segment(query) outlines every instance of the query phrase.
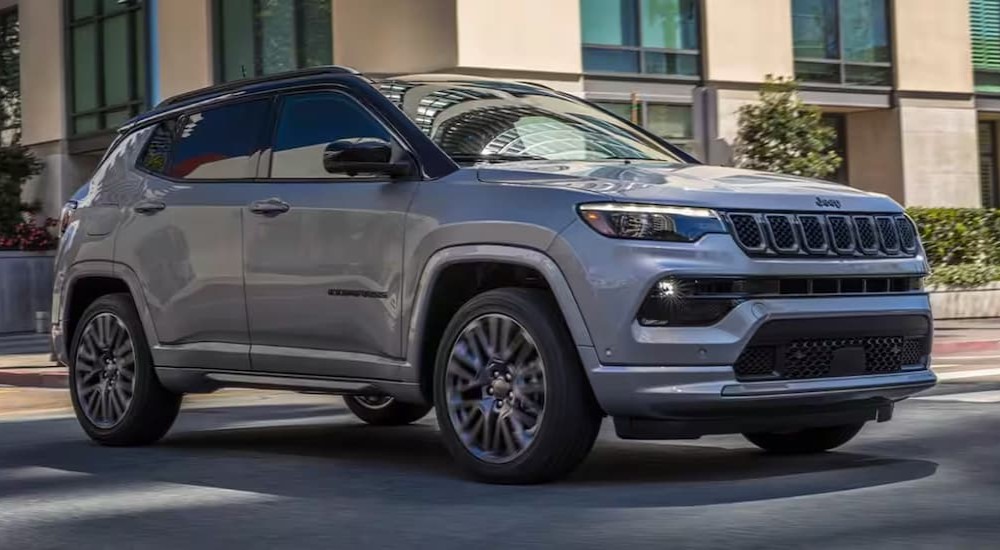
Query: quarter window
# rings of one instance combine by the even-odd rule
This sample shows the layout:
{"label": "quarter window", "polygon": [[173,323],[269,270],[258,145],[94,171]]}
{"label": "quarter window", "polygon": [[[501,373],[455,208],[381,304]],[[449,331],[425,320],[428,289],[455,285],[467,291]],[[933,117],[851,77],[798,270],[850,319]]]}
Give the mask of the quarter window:
{"label": "quarter window", "polygon": [[197,113],[187,114],[177,119],[162,122],[153,132],[139,164],[148,170],[176,179],[211,180],[248,179],[256,176],[257,160],[266,140],[266,130],[268,126],[269,100],[256,100],[229,105]]}
{"label": "quarter window", "polygon": [[142,3],[135,0],[116,1],[80,0],[67,0],[67,8],[71,105],[70,120],[73,134],[85,134],[116,127],[141,111],[145,104],[146,80],[146,59],[145,18]]}
{"label": "quarter window", "polygon": [[215,0],[217,31],[216,47],[218,79],[225,82],[332,63],[332,21],[331,0]]}
{"label": "quarter window", "polygon": [[332,143],[343,140],[361,141],[376,140],[392,144],[392,139],[386,128],[358,103],[346,95],[331,92],[289,95],[283,101],[271,161],[271,177],[281,179],[328,179],[335,177],[326,170],[323,160],[326,150]]}
{"label": "quarter window", "polygon": [[700,75],[698,5],[697,0],[581,0],[581,8],[584,70],[590,72],[639,73],[694,77]]}
{"label": "quarter window", "polygon": [[870,86],[892,86],[891,51],[889,37],[889,18],[886,0],[792,0],[795,70],[797,78],[805,82]]}

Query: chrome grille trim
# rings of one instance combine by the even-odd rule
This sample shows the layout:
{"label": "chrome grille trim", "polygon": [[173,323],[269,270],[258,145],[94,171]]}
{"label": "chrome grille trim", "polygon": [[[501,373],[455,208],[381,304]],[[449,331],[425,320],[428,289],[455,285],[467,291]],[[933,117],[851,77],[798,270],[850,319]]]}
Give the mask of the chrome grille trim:
{"label": "chrome grille trim", "polygon": [[[725,217],[736,241],[744,251],[753,256],[761,256],[894,257],[913,257],[920,248],[915,226],[902,214],[799,213],[779,212],[725,212]],[[790,228],[792,236],[787,235]]]}

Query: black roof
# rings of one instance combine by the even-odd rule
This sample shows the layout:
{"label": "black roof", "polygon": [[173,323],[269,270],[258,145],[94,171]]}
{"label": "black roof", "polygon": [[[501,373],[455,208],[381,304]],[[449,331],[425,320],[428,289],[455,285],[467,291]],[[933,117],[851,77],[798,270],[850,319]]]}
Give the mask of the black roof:
{"label": "black roof", "polygon": [[300,83],[313,80],[319,81],[331,76],[360,75],[358,71],[348,67],[338,66],[321,66],[230,82],[204,88],[176,95],[162,101],[156,107],[137,116],[125,123],[118,131],[124,132],[145,121],[157,118],[164,113],[203,101],[235,92],[257,92],[286,86],[290,83]]}

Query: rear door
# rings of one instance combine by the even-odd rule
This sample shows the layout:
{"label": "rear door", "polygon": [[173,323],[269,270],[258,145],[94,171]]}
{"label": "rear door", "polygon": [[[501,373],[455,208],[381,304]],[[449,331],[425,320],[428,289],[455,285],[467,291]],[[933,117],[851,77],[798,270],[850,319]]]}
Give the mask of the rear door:
{"label": "rear door", "polygon": [[247,307],[251,332],[253,369],[262,371],[374,378],[395,378],[400,349],[400,297],[405,216],[418,182],[395,181],[385,175],[329,173],[324,163],[324,153],[330,144],[343,140],[381,140],[399,146],[399,142],[371,110],[346,92],[331,89],[287,94],[279,100],[278,113],[266,175],[244,213],[245,272]]}
{"label": "rear door", "polygon": [[117,231],[114,260],[134,271],[142,286],[150,310],[159,345],[153,350],[158,366],[198,367],[221,369],[249,369],[249,338],[243,280],[242,217],[269,128],[271,97],[237,102],[177,116],[143,131],[149,134],[147,145],[122,192],[120,203],[126,210],[126,220]]}

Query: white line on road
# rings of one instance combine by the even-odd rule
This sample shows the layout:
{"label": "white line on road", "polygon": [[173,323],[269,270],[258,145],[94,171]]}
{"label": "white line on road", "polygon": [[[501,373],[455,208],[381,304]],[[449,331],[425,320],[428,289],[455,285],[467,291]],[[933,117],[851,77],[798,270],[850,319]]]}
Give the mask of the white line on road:
{"label": "white line on road", "polygon": [[37,493],[7,497],[0,496],[0,533],[5,529],[35,527],[48,523],[70,523],[82,520],[103,519],[124,516],[136,516],[153,512],[208,507],[254,504],[282,500],[280,496],[261,493],[212,487],[159,482],[127,483],[112,487],[102,486],[102,476],[84,474],[96,481],[92,487],[77,487],[70,491]]}
{"label": "white line on road", "polygon": [[995,391],[968,392],[955,394],[939,395],[917,397],[913,398],[917,400],[936,401],[953,401],[973,403],[996,403],[1000,402],[1000,391]]}
{"label": "white line on road", "polygon": [[[939,381],[976,378],[995,376],[1000,376],[1000,368],[994,368],[990,369],[985,369],[961,371],[951,372],[953,371],[941,372],[936,372]],[[943,365],[934,368],[944,367]]]}
{"label": "white line on road", "polygon": [[1000,355],[981,355],[977,356],[971,355],[967,356],[949,355],[942,355],[937,357],[951,361],[974,360],[996,360],[1000,359]]}

